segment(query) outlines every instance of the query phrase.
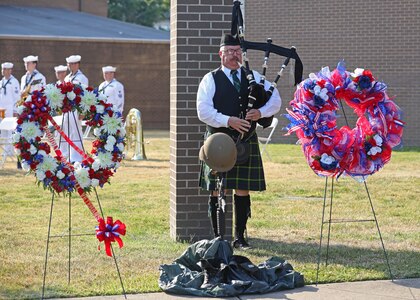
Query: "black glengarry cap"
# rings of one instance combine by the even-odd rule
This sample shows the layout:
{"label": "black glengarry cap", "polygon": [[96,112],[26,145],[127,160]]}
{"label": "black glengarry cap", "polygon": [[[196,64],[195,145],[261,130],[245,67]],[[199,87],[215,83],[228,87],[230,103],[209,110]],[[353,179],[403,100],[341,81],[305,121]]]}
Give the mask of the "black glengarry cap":
{"label": "black glengarry cap", "polygon": [[222,35],[220,46],[235,46],[240,45],[240,42],[237,36],[235,37],[231,34],[230,33],[226,33]]}

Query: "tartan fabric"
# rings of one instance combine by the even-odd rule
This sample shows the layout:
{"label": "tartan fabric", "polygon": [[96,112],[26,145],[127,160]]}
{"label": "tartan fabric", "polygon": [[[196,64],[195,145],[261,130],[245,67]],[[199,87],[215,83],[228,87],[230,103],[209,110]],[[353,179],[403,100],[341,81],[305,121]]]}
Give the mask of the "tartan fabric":
{"label": "tartan fabric", "polygon": [[[235,165],[233,169],[226,173],[226,180],[225,189],[237,189],[241,190],[264,191],[266,187],[262,160],[259,147],[257,135],[255,132],[249,139],[250,145],[250,156],[248,162],[241,165]],[[201,162],[199,184],[202,189],[209,191],[216,190],[216,177],[211,173],[211,169],[203,162]],[[209,136],[208,132],[205,136]]]}
{"label": "tartan fabric", "polygon": [[231,70],[231,73],[233,81],[234,86],[238,92],[239,93],[241,88],[241,84],[239,78],[237,77],[238,71],[236,70]]}

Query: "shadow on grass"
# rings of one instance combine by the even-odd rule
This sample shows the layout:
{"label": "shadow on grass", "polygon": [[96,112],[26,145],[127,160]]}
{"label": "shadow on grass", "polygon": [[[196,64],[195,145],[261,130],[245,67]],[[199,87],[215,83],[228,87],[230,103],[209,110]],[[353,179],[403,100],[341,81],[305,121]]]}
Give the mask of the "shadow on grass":
{"label": "shadow on grass", "polygon": [[[372,246],[376,248],[366,248],[353,246],[330,244],[329,248],[328,265],[336,265],[359,269],[374,270],[378,272],[382,272],[385,276],[389,276],[388,269],[383,251],[378,238],[376,246],[374,240],[372,240]],[[250,238],[253,248],[246,252],[259,257],[265,258],[273,256],[279,256],[289,261],[296,262],[307,265],[311,264],[315,266],[315,273],[318,260],[319,241],[314,243],[280,242],[270,240],[255,238]],[[420,252],[416,251],[400,250],[387,250],[388,258],[394,278],[409,278],[420,277],[420,270],[419,266],[420,258]],[[323,242],[322,251],[320,262],[320,271],[325,268],[326,258],[326,242]]]}
{"label": "shadow on grass", "polygon": [[134,163],[147,162],[168,162],[169,164],[169,160],[167,159],[155,159],[137,160],[125,159],[123,162],[123,163],[128,164],[133,167],[145,167],[142,165],[137,165],[139,164],[134,165],[130,165]]}
{"label": "shadow on grass", "polygon": [[23,169],[19,169],[15,168],[17,169],[0,169],[0,175],[3,176],[20,176],[22,177],[26,175],[26,171],[21,170]]}

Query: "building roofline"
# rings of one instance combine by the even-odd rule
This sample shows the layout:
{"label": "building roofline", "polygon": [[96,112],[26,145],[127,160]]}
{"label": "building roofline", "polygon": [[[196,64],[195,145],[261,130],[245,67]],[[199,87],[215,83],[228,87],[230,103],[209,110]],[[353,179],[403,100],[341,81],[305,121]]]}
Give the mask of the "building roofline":
{"label": "building roofline", "polygon": [[165,44],[169,44],[170,40],[146,39],[141,39],[119,38],[111,38],[89,37],[67,36],[58,36],[36,35],[10,35],[0,34],[0,38],[5,38],[19,40],[38,40],[61,41],[81,41],[102,42],[125,43],[148,43]]}

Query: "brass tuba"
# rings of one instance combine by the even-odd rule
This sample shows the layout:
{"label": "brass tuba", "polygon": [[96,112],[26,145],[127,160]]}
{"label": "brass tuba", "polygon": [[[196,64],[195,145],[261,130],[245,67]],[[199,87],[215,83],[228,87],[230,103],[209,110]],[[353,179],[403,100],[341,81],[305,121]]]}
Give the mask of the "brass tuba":
{"label": "brass tuba", "polygon": [[138,109],[132,108],[127,115],[125,123],[126,137],[127,155],[130,150],[133,150],[134,154],[131,160],[146,160],[147,158],[145,153],[144,142],[143,128],[142,124],[141,113]]}

